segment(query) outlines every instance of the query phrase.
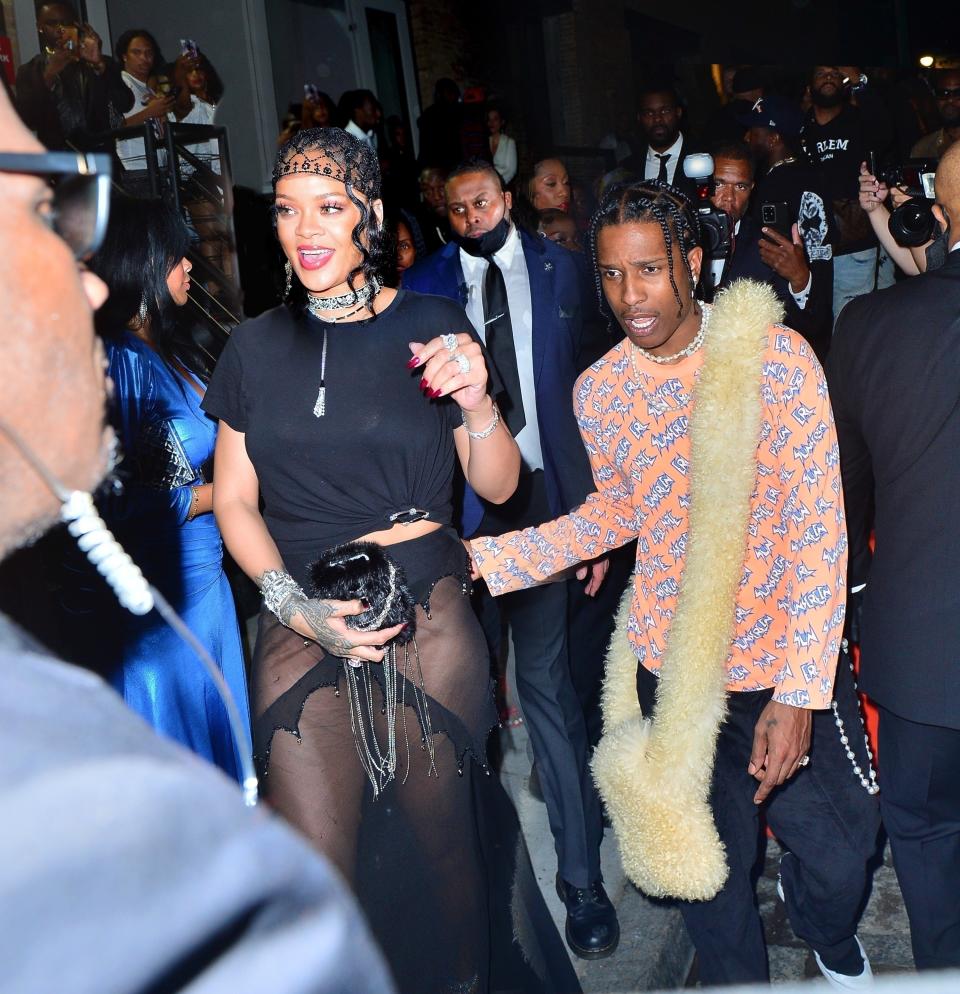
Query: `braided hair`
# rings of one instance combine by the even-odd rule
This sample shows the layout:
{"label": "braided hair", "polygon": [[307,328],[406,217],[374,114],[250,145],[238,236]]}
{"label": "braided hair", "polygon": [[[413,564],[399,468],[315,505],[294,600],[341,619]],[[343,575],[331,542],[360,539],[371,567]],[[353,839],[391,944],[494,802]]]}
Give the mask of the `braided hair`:
{"label": "braided hair", "polygon": [[595,287],[601,313],[607,318],[609,330],[613,330],[614,316],[607,303],[603,290],[597,254],[598,235],[602,228],[632,223],[655,223],[659,225],[665,243],[669,278],[678,306],[678,317],[682,314],[683,304],[674,271],[673,246],[677,242],[690,285],[694,288],[695,282],[687,254],[699,245],[698,226],[691,202],[682,192],[666,183],[658,180],[644,180],[624,183],[611,187],[604,195],[599,207],[591,217],[588,234]]}

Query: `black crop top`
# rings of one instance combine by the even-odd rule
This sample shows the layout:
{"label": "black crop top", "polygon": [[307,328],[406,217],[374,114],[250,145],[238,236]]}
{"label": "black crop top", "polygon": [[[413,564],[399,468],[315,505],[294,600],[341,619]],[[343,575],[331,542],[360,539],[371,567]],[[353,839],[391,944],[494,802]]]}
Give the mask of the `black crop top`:
{"label": "black crop top", "polygon": [[[450,524],[455,449],[452,429],[462,424],[459,406],[447,397],[430,402],[419,389],[420,374],[405,367],[412,355],[408,342],[425,342],[446,332],[474,332],[461,306],[449,299],[400,290],[392,303],[374,319],[350,323],[327,324],[309,315],[297,317],[284,305],[237,326],[223,352],[202,402],[203,409],[245,435],[247,452],[258,475],[266,524],[290,573],[306,587],[308,566],[324,549],[392,525],[389,515],[414,507],[429,511],[430,520]],[[327,331],[326,408],[322,418],[313,414],[319,388],[324,327]]]}

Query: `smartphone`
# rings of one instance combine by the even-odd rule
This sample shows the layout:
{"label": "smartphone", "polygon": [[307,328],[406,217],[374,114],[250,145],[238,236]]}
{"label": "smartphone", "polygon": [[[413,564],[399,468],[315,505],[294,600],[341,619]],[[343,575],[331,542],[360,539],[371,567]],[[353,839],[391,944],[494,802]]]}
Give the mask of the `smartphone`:
{"label": "smartphone", "polygon": [[74,24],[72,25],[65,25],[62,27],[63,47],[66,51],[77,52],[79,45],[79,26]]}
{"label": "smartphone", "polygon": [[182,55],[194,60],[198,59],[199,55],[199,51],[196,42],[188,38],[181,38],[180,41]]}
{"label": "smartphone", "polygon": [[760,218],[763,226],[774,230],[787,239],[792,241],[792,223],[789,205],[785,202],[763,203],[760,208]]}

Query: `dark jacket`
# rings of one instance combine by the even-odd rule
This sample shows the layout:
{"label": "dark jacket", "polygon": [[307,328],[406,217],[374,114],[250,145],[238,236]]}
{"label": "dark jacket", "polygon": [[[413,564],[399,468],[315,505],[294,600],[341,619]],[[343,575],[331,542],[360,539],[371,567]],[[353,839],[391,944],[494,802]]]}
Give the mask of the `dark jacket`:
{"label": "dark jacket", "polygon": [[[821,194],[813,172],[804,164],[796,162],[781,164],[758,181],[751,210],[743,219],[735,242],[734,255],[728,262],[719,284],[722,288],[738,278],[751,278],[771,285],[785,306],[787,324],[806,338],[822,363],[828,351],[833,323],[833,273],[832,260],[833,216],[829,205]],[[760,254],[761,224],[760,210],[763,204],[786,202],[792,218],[798,225],[811,273],[811,289],[805,307],[800,309],[790,291],[789,284],[763,261]]]}
{"label": "dark jacket", "polygon": [[123,81],[119,64],[108,58],[103,72],[99,75],[85,62],[76,62],[65,67],[50,89],[42,79],[48,57],[41,53],[20,67],[16,79],[16,107],[22,119],[44,145],[51,149],[65,149],[69,143],[85,150],[102,147],[103,143],[97,137],[123,124],[123,113],[131,109],[134,101],[134,93]]}
{"label": "dark jacket", "polygon": [[785,323],[808,339],[822,363],[829,347],[832,318],[832,269],[829,263],[811,268],[811,289],[804,309],[798,306],[790,290],[789,282],[764,262],[760,254],[761,227],[751,214],[746,214],[742,220],[736,237],[733,255],[727,261],[717,288],[722,289],[738,279],[747,278],[770,285],[785,307]]}
{"label": "dark jacket", "polygon": [[[572,393],[577,374],[576,359],[580,347],[581,321],[580,278],[568,251],[519,229],[530,282],[532,310],[534,371],[538,418],[546,489],[552,515],[558,516],[579,505],[593,489],[592,475],[573,412]],[[403,285],[411,290],[448,297],[466,306],[467,293],[458,244],[451,242],[404,274]],[[473,535],[483,515],[483,503],[468,486],[465,494],[462,521],[463,535]]]}
{"label": "dark jacket", "polygon": [[[909,720],[960,729],[960,583],[960,520],[956,501],[960,488],[960,251],[953,251],[943,267],[849,302],[837,320],[827,371],[838,435],[850,542],[850,587],[866,582],[861,633],[861,686],[878,703]],[[871,526],[875,527],[876,551],[872,555],[868,543]]]}

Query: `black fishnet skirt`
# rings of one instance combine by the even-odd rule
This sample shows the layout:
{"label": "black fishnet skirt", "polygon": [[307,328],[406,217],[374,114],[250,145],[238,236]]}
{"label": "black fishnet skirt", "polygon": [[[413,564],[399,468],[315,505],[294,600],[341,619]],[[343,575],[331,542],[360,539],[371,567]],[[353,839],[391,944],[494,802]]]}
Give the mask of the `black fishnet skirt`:
{"label": "black fishnet skirt", "polygon": [[[354,890],[403,994],[540,992],[558,994],[580,990],[565,949],[537,888],[512,804],[486,762],[486,740],[496,718],[485,639],[470,606],[466,555],[453,530],[446,529],[390,547],[390,555],[403,566],[418,603],[416,637],[419,671],[411,644],[404,677],[404,653],[399,653],[401,693],[406,703],[394,720],[398,759],[395,777],[376,798],[355,746],[343,661],[280,625],[272,615],[261,613],[253,676],[254,745],[265,798],[334,862]],[[382,667],[369,666],[372,717],[379,744],[385,749],[388,735]],[[415,706],[421,673],[426,709]]]}

